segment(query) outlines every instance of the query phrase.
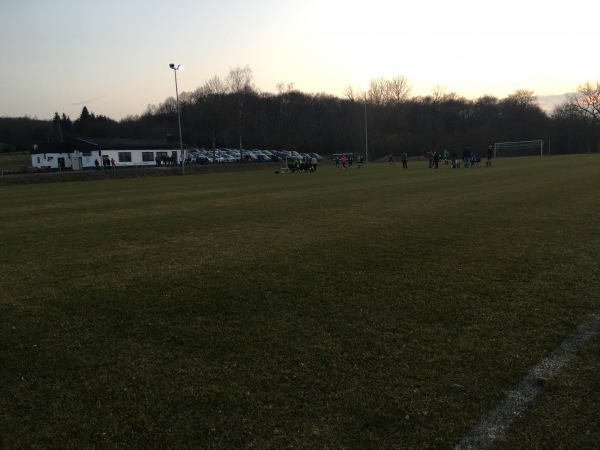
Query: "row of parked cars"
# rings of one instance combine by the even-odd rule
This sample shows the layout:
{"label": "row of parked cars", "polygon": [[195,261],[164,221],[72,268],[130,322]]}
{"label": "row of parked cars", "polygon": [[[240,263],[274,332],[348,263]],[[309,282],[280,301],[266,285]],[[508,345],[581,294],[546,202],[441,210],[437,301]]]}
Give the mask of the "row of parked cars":
{"label": "row of parked cars", "polygon": [[239,150],[222,148],[213,150],[201,149],[195,149],[188,151],[188,158],[193,162],[200,164],[238,162],[242,161],[249,162],[260,162],[283,161],[287,160],[291,161],[296,159],[303,160],[310,160],[313,156],[319,161],[324,160],[318,153],[300,153],[295,151],[281,150]]}

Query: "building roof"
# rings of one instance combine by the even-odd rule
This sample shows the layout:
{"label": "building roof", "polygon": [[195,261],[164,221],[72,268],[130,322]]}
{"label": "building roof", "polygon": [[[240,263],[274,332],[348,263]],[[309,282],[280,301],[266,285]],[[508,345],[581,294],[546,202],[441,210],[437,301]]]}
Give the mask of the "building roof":
{"label": "building roof", "polygon": [[179,150],[180,146],[179,142],[168,141],[157,139],[127,139],[105,138],[76,138],[69,142],[38,142],[31,151],[31,154],[56,153],[72,153],[76,150],[81,151],[114,150]]}
{"label": "building roof", "polygon": [[152,139],[126,139],[104,138],[92,138],[84,139],[78,138],[73,141],[74,147],[78,150],[166,150],[177,150],[181,148],[179,142],[167,142],[166,140]]}
{"label": "building roof", "polygon": [[31,151],[31,154],[58,153],[71,153],[75,150],[72,142],[40,142],[36,143]]}

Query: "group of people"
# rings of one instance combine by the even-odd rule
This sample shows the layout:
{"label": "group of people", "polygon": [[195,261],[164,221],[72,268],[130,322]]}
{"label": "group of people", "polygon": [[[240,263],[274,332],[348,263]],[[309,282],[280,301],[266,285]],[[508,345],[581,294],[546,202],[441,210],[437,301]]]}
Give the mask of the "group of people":
{"label": "group of people", "polygon": [[288,169],[292,172],[316,172],[317,166],[318,161],[316,157],[312,157],[309,159],[296,159],[292,161],[292,162],[288,164]]}
{"label": "group of people", "polygon": [[[103,168],[109,169],[112,165],[113,170],[114,169],[116,168],[116,162],[114,158],[111,158],[110,160],[106,157],[105,156],[102,160],[102,164]],[[100,170],[100,162],[96,158],[95,163],[96,170]]]}
{"label": "group of people", "polygon": [[[477,158],[468,146],[463,150],[463,163],[465,168],[471,167],[480,162],[482,158]],[[489,145],[487,152],[486,167],[491,167],[492,164],[493,152],[494,154],[492,145]]]}
{"label": "group of people", "polygon": [[[445,149],[442,153],[434,151],[430,151],[427,153],[428,163],[428,167],[438,169],[440,160],[443,158],[445,166],[451,164],[451,168],[460,168],[460,163],[458,160],[458,153],[455,151],[449,152]],[[466,146],[462,153],[463,167],[466,168],[472,167],[480,162],[482,158],[477,158],[474,152],[470,148],[469,146]],[[491,144],[487,151],[486,167],[491,167],[493,155],[493,148]]]}
{"label": "group of people", "polygon": [[[342,156],[336,155],[334,159],[336,169],[342,168],[344,171],[348,166],[348,169],[352,167],[354,163],[354,159],[352,155],[347,156],[343,153]],[[357,155],[356,161],[358,168],[361,168],[365,158],[361,155]]]}
{"label": "group of people", "polygon": [[177,158],[176,154],[174,154],[170,157],[167,155],[156,155],[155,160],[156,166],[167,165],[177,165]]}
{"label": "group of people", "polygon": [[[404,152],[403,154],[402,152],[401,158],[402,164],[404,169],[407,169],[408,165],[407,167],[408,156],[406,152]],[[392,154],[391,153],[388,157],[388,161],[389,165],[395,165],[395,156]]]}

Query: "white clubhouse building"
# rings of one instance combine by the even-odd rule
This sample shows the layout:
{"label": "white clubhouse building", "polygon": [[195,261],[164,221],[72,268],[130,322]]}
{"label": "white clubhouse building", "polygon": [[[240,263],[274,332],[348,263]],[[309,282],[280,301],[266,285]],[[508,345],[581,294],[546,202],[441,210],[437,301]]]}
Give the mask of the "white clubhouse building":
{"label": "white clubhouse building", "polygon": [[77,138],[69,142],[41,142],[35,145],[31,153],[32,166],[42,170],[78,170],[129,167],[137,167],[167,165],[178,165],[181,160],[181,152],[179,142],[160,140],[92,138],[86,139]]}

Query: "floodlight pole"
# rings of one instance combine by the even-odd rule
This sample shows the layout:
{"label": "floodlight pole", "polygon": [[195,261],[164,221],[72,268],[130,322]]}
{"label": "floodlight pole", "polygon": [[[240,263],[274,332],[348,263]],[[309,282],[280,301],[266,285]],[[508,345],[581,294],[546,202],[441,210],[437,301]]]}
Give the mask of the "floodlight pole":
{"label": "floodlight pole", "polygon": [[365,122],[365,163],[368,163],[368,133],[367,112],[367,94],[365,90],[364,97],[364,102]]}
{"label": "floodlight pole", "polygon": [[183,69],[183,65],[181,64],[176,65],[172,63],[168,66],[174,70],[175,77],[176,97],[176,103],[178,118],[179,133],[180,145],[180,155],[182,167],[182,175],[186,174],[185,173],[185,160],[182,139],[182,134],[180,112],[178,94],[177,75],[177,71]]}

